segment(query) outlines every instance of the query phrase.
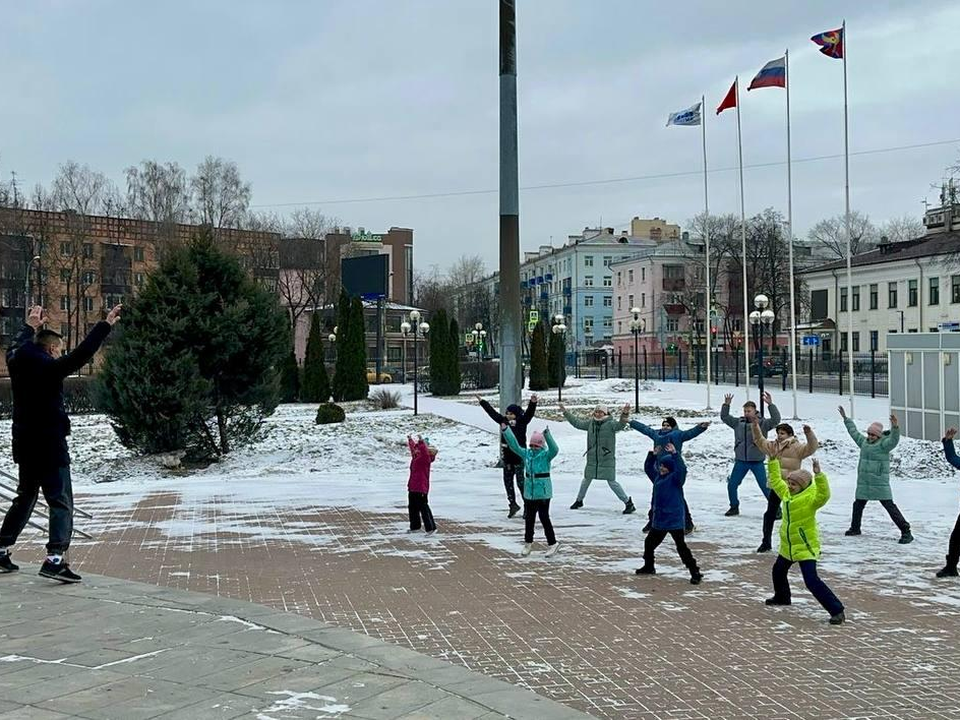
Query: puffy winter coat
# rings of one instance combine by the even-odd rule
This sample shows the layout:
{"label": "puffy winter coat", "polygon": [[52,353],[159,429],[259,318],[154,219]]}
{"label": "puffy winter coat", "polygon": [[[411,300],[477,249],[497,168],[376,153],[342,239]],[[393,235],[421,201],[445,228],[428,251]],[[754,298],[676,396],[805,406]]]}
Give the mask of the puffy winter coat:
{"label": "puffy winter coat", "polygon": [[[509,405],[506,411],[514,414],[516,419],[511,427],[515,430],[515,436],[521,448],[526,448],[527,442],[527,427],[535,415],[537,404],[530,400],[525,411],[518,405]],[[504,464],[518,465],[522,461],[519,455],[510,450],[501,434],[501,444]],[[488,415],[499,425],[509,422],[507,418],[499,413],[486,400],[481,400],[480,405]]]}
{"label": "puffy winter coat", "polygon": [[801,468],[802,460],[813,455],[819,447],[818,441],[812,430],[805,431],[806,443],[802,445],[794,435],[784,440],[777,439],[771,440],[765,439],[761,433],[757,424],[751,423],[754,443],[767,457],[779,459],[782,471],[788,473]]}
{"label": "puffy winter coat", "polygon": [[798,494],[792,495],[785,480],[782,475],[779,460],[772,459],[767,463],[768,475],[767,485],[781,500],[782,518],[780,526],[780,555],[791,561],[815,560],[819,558],[821,550],[818,527],[816,521],[816,512],[827,503],[830,497],[830,490],[826,475],[822,472],[815,475],[811,484]]}
{"label": "puffy winter coat", "polygon": [[[735,459],[748,462],[761,462],[765,460],[764,453],[753,443],[751,424],[743,417],[735,419],[730,414],[728,404],[724,403],[721,408],[720,420],[733,429],[735,434]],[[767,408],[770,416],[761,421],[760,426],[761,433],[765,436],[772,429],[781,422],[781,417],[775,405],[769,404]]]}
{"label": "puffy winter coat", "polygon": [[422,439],[416,442],[408,438],[408,444],[411,454],[410,473],[408,483],[408,492],[428,493],[430,485],[430,468],[434,459],[429,452],[427,444]]}
{"label": "puffy winter coat", "polygon": [[860,457],[858,465],[857,486],[855,498],[859,500],[892,500],[892,493],[889,477],[889,468],[890,454],[899,442],[900,435],[898,426],[894,426],[889,430],[884,432],[881,438],[875,442],[869,442],[865,436],[858,431],[852,418],[844,418],[845,426],[851,437],[860,449]]}
{"label": "puffy winter coat", "polygon": [[551,461],[558,453],[558,447],[549,430],[544,430],[544,437],[547,444],[546,448],[524,448],[520,447],[513,431],[509,427],[501,432],[504,440],[513,452],[522,458],[524,465],[525,478],[523,488],[523,497],[527,500],[543,500],[552,498]]}
{"label": "puffy winter coat", "polygon": [[954,467],[960,470],[960,460],[955,449],[954,442],[952,439],[943,439],[942,441],[945,453],[946,460]]}
{"label": "puffy winter coat", "polygon": [[[653,512],[651,525],[653,529],[667,531],[685,529],[685,506],[682,488],[686,478],[686,468],[680,456],[670,453],[666,453],[658,457],[651,451],[647,456],[644,466],[645,472],[653,484],[652,503]],[[670,471],[665,475],[660,472],[660,467],[665,467]]]}
{"label": "puffy winter coat", "polygon": [[587,448],[585,454],[586,462],[584,470],[584,479],[616,480],[616,433],[627,428],[627,423],[625,415],[616,422],[609,414],[599,421],[593,418],[579,418],[564,410],[564,417],[575,428],[587,431]]}
{"label": "puffy winter coat", "polygon": [[686,430],[681,430],[677,428],[672,428],[668,431],[661,428],[655,429],[641,422],[630,420],[629,426],[653,440],[655,447],[659,448],[658,457],[662,457],[667,454],[666,445],[672,443],[678,455],[682,452],[683,443],[696,437],[704,432],[707,428],[697,425]]}

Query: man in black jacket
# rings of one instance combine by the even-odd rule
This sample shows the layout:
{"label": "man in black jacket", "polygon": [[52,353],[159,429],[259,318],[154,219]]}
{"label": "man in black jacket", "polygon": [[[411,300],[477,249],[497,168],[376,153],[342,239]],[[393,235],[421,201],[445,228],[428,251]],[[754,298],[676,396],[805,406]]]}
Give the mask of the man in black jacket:
{"label": "man in black jacket", "polygon": [[0,527],[0,573],[8,573],[20,569],[11,561],[10,550],[29,520],[41,489],[49,509],[49,539],[46,558],[39,575],[68,583],[80,582],[81,577],[71,571],[63,557],[69,546],[73,528],[73,500],[67,437],[70,433],[70,422],[64,407],[63,380],[90,362],[120,316],[121,306],[117,305],[110,311],[105,321],[98,322],[84,340],[70,353],[61,356],[62,337],[52,330],[38,330],[48,320],[40,306],[31,307],[26,324],[6,354],[13,398],[12,449],[14,462],[19,465],[19,481],[17,494]]}
{"label": "man in black jacket", "polygon": [[[519,405],[513,404],[507,407],[505,416],[496,411],[488,402],[478,395],[477,399],[484,410],[499,426],[505,424],[510,426],[520,447],[526,447],[528,425],[535,415],[538,398],[537,394],[533,394],[524,412]],[[521,509],[517,503],[514,488],[514,478],[522,501],[523,497],[524,467],[523,459],[510,450],[500,433],[500,441],[503,464],[503,480],[509,504],[508,517],[512,518]]]}

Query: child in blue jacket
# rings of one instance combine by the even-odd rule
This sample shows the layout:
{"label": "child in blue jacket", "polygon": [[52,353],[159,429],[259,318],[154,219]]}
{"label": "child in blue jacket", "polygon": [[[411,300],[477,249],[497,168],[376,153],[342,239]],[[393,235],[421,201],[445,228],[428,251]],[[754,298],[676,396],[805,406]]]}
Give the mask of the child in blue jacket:
{"label": "child in blue jacket", "polygon": [[[948,577],[957,577],[960,573],[958,569],[958,561],[960,561],[960,515],[958,515],[957,521],[950,537],[945,567],[937,572],[936,576],[941,578]],[[960,469],[960,460],[954,446],[954,438],[958,432],[956,428],[950,428],[946,432],[942,441],[946,459],[954,467]]]}
{"label": "child in blue jacket", "polygon": [[558,447],[548,428],[541,432],[532,433],[526,448],[520,446],[512,428],[504,423],[501,427],[503,437],[510,450],[522,459],[525,475],[523,485],[525,531],[522,555],[527,556],[532,551],[535,519],[539,516],[548,544],[546,556],[550,557],[558,551],[559,547],[549,515],[550,500],[552,499],[551,461],[558,453]]}
{"label": "child in blue jacket", "polygon": [[671,442],[664,447],[664,453],[659,459],[653,451],[649,452],[643,469],[653,484],[653,507],[652,526],[646,537],[644,545],[644,565],[635,571],[638,575],[655,574],[654,555],[656,549],[669,533],[672,538],[681,559],[690,572],[690,582],[695,585],[699,584],[703,577],[691,552],[685,541],[684,527],[685,523],[684,499],[682,489],[685,480],[686,470],[682,460]]}

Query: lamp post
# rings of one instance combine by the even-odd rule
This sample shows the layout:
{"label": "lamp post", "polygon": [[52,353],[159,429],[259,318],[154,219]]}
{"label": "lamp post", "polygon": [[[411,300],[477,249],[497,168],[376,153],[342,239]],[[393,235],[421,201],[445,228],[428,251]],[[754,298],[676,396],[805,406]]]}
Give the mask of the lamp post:
{"label": "lamp post", "polygon": [[414,347],[414,415],[418,415],[418,340],[421,336],[425,338],[430,328],[427,322],[421,322],[421,313],[417,310],[410,311],[410,323],[405,322],[400,326],[405,339],[408,334],[412,334]]}
{"label": "lamp post", "polygon": [[641,317],[641,309],[638,307],[633,307],[630,311],[632,315],[630,322],[630,329],[633,335],[634,341],[634,364],[635,386],[635,399],[634,408],[639,407],[639,336],[641,332],[645,327],[645,322]]}
{"label": "lamp post", "polygon": [[481,322],[477,322],[471,332],[473,339],[473,345],[475,349],[477,361],[476,380],[477,389],[479,390],[481,383],[482,348],[486,333]]}
{"label": "lamp post", "polygon": [[763,343],[765,326],[772,326],[775,319],[775,313],[768,307],[769,301],[766,295],[758,294],[754,300],[756,310],[752,311],[749,316],[750,324],[757,328],[759,345],[757,374],[759,379],[758,383],[760,398],[759,408],[761,417],[764,413],[764,379],[765,375],[764,360],[764,348]]}
{"label": "lamp post", "polygon": [[553,319],[552,332],[559,337],[561,346],[558,355],[558,402],[562,402],[562,387],[564,383],[565,355],[565,334],[567,330],[564,314],[556,314]]}
{"label": "lamp post", "polygon": [[403,337],[402,354],[402,369],[401,376],[402,384],[406,384],[407,344],[407,337],[411,329],[410,323],[404,320],[400,325],[400,331]]}

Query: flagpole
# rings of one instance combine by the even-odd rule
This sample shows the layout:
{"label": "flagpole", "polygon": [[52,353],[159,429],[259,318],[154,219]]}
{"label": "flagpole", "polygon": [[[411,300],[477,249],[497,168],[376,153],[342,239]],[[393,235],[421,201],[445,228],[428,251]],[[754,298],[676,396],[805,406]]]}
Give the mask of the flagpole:
{"label": "flagpole", "polygon": [[793,400],[793,414],[792,419],[798,419],[797,383],[797,368],[796,355],[797,351],[796,332],[796,309],[794,263],[794,246],[792,232],[792,166],[791,143],[790,93],[789,70],[789,52],[788,48],[785,52],[785,75],[787,134],[787,182],[788,188],[787,223],[787,235],[789,246],[790,317],[791,329],[790,333],[791,351],[791,369]]}
{"label": "flagpole", "polygon": [[849,382],[850,395],[849,400],[850,409],[849,413],[850,417],[854,418],[854,363],[853,352],[852,267],[850,201],[849,166],[848,100],[847,67],[848,45],[844,19],[841,32],[842,44],[844,103],[844,149],[845,171],[845,215],[847,266],[847,296],[850,300],[848,307],[848,322],[847,339]]}
{"label": "flagpole", "polygon": [[712,332],[710,269],[710,243],[708,197],[708,180],[705,126],[706,113],[705,96],[701,97],[701,116],[702,138],[704,182],[704,213],[705,217],[704,230],[706,261],[706,372],[706,389],[707,395],[706,410],[711,410],[711,354],[713,341]]}
{"label": "flagpole", "polygon": [[741,126],[739,88],[739,76],[735,80],[736,96],[738,151],[739,163],[740,197],[741,221],[743,308],[743,325],[745,376],[745,386],[748,399],[751,392],[749,354],[749,315],[746,260],[747,262],[746,243],[745,210]]}

